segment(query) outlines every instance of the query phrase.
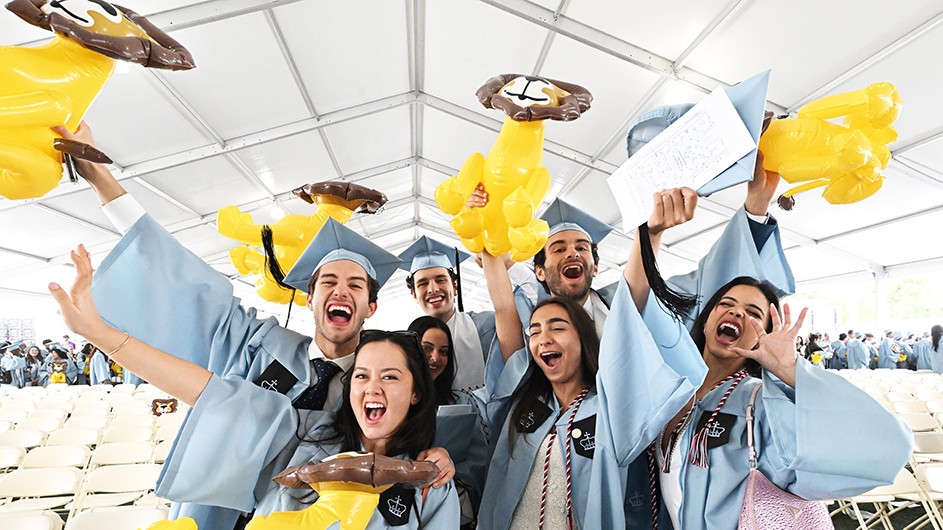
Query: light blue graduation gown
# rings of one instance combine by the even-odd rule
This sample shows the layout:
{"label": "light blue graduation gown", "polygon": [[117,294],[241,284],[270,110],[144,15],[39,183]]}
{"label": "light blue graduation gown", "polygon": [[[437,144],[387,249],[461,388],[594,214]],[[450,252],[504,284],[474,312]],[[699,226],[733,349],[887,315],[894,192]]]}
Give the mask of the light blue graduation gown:
{"label": "light blue graduation gown", "polygon": [[104,383],[110,380],[110,371],[107,362],[103,353],[97,350],[92,356],[90,361],[90,369],[89,374],[90,384],[93,385]]}
{"label": "light blue graduation gown", "polygon": [[851,339],[846,343],[848,367],[850,369],[865,369],[869,368],[870,353],[868,347],[858,339]]}
{"label": "light blue graduation gown", "polygon": [[[206,368],[215,374],[233,380],[256,381],[268,367],[281,364],[282,371],[298,380],[288,388],[277,388],[273,394],[287,393],[293,400],[310,385],[310,365],[307,352],[312,339],[279,326],[275,318],[257,319],[255,308],[241,308],[229,280],[186,249],[147,214],[141,217],[106,258],[94,275],[92,290],[98,311],[108,323],[157,348]],[[231,528],[240,513],[234,509],[187,504],[172,506],[171,518],[190,516],[196,520],[201,528]],[[209,449],[204,464],[195,464],[196,473],[174,473],[164,482],[175,481],[203,488],[207,478],[205,469],[215,452],[214,447],[224,446],[229,435],[226,428],[220,428],[214,433],[208,430],[199,441]],[[192,497],[178,496],[179,500],[194,501]],[[224,481],[216,487],[230,487]],[[289,385],[286,378],[280,386]]]}
{"label": "light blue graduation gown", "polygon": [[[216,511],[210,527],[199,521],[200,528],[231,528],[239,512],[255,510],[256,515],[266,515],[276,511],[293,511],[303,509],[316,499],[315,495],[279,486],[271,479],[287,467],[320,460],[341,450],[339,441],[307,442],[330,436],[334,416],[328,412],[295,410],[291,403],[293,397],[266,390],[243,380],[221,378],[214,374],[186,419],[158,480],[157,495],[168,499],[198,503],[193,510],[198,514],[204,513],[209,504],[230,509]],[[457,528],[459,517],[458,499],[453,484],[442,487],[430,489],[424,504],[417,489],[422,528],[435,529]],[[375,513],[367,529],[388,528],[381,515]],[[413,516],[408,525],[399,528],[418,529],[420,522]]]}
{"label": "light blue graduation gown", "polygon": [[916,361],[916,366],[918,370],[931,370],[936,373],[943,374],[943,342],[936,351],[932,347],[932,341],[929,339],[925,339],[918,342],[914,345],[912,355]]}
{"label": "light blue graduation gown", "polygon": [[828,364],[828,368],[838,370],[847,368],[847,348],[843,342],[839,341],[833,341],[831,345],[832,356]]}
{"label": "light blue graduation gown", "polygon": [[[580,440],[569,439],[566,432],[569,414],[560,414],[560,406],[555,398],[544,404],[552,411],[532,434],[522,435],[515,430],[517,442],[512,454],[507,440],[509,429],[516,429],[516,420],[510,417],[510,398],[528,370],[538,370],[526,348],[518,351],[505,364],[496,347],[491,351],[485,388],[475,393],[495,435],[495,447],[488,473],[479,519],[479,529],[506,529],[522,496],[532,470],[544,456],[537,454],[541,442],[553,428],[557,430],[557,443],[569,443],[572,451],[572,484],[574,516],[581,528],[621,528],[625,526],[625,486],[628,467],[648,446],[666,422],[678,412],[700,384],[706,372],[694,347],[674,349],[672,357],[661,357],[632,301],[626,284],[621,281],[603,334],[595,390],[587,393],[574,422],[586,421]],[[595,447],[592,457],[582,456],[576,446]]]}
{"label": "light blue graduation gown", "polygon": [[[680,467],[682,498],[679,520],[684,529],[711,529],[736,528],[750,470],[745,419],[747,404],[754,384],[764,385],[757,398],[755,444],[759,453],[759,470],[779,487],[795,495],[812,500],[846,498],[892,482],[911,454],[912,436],[910,430],[869,396],[840,376],[818,369],[801,357],[797,359],[795,391],[766,372],[761,379],[747,378],[729,397],[721,412],[735,416],[728,443],[709,450],[709,468],[701,468],[687,462],[695,429],[688,427],[679,440],[681,460],[672,464]],[[692,342],[685,328],[665,314],[650,295],[643,316],[664,356],[668,357],[673,349]],[[729,382],[712,391],[697,402],[692,417],[699,420],[705,412],[713,412],[724,393],[733,383]],[[882,447],[881,458],[873,458],[873,447]],[[861,443],[847,443],[851,431]],[[844,449],[837,453],[829,449],[838,446]],[[853,345],[849,342],[850,361]],[[670,525],[669,519],[660,523]]]}
{"label": "light blue graduation gown", "polygon": [[459,414],[443,415],[441,407],[436,419],[436,436],[432,447],[441,447],[447,450],[456,470],[455,480],[462,483],[476,513],[478,512],[486,473],[491,453],[489,445],[488,429],[479,413],[476,399],[469,392],[452,392],[455,399],[455,405],[469,405],[473,408],[470,412]]}
{"label": "light blue graduation gown", "polygon": [[26,362],[25,358],[16,356],[8,357],[4,355],[0,357],[0,369],[11,373],[11,385],[22,389],[25,385],[25,374]]}
{"label": "light blue graduation gown", "polygon": [[897,366],[899,355],[893,352],[891,345],[893,340],[886,337],[880,342],[878,368],[884,368],[895,369]]}

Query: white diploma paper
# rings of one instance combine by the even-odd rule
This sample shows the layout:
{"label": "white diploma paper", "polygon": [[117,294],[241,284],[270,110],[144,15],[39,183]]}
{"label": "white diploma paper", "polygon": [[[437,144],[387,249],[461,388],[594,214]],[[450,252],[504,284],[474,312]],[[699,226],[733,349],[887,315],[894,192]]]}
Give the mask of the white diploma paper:
{"label": "white diploma paper", "polygon": [[648,220],[653,209],[652,197],[656,191],[680,187],[699,188],[720,174],[757,147],[750,134],[724,90],[716,89],[643,147],[609,177],[608,183],[622,214],[623,228],[628,231]]}

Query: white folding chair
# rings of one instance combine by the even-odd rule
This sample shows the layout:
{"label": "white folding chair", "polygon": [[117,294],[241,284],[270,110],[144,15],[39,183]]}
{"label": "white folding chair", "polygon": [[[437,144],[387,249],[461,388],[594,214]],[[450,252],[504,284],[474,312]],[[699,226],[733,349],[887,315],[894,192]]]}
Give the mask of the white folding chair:
{"label": "white folding chair", "polygon": [[929,412],[923,402],[911,399],[912,400],[898,401],[891,400],[892,407],[897,414],[910,413],[927,413]]}
{"label": "white folding chair", "polygon": [[168,511],[164,508],[151,506],[119,506],[121,507],[98,508],[82,512],[71,518],[66,526],[66,530],[99,530],[105,528],[112,530],[136,530],[149,527],[153,523],[166,519]]}
{"label": "white folding chair", "polygon": [[943,395],[938,399],[931,399],[924,402],[926,407],[929,412],[934,413],[938,413],[943,412]]}
{"label": "white folding chair", "polygon": [[61,517],[54,512],[48,510],[25,513],[0,513],[0,528],[14,530],[62,530],[63,524]]}
{"label": "white folding chair", "polygon": [[36,410],[64,410],[67,414],[73,410],[74,406],[74,400],[70,399],[66,400],[54,399],[51,396],[44,399],[37,404]]}
{"label": "white folding chair", "polygon": [[173,443],[171,440],[168,440],[159,442],[155,447],[154,452],[154,463],[163,463],[166,459],[172,447]]}
{"label": "white folding chair", "polygon": [[14,424],[8,421],[0,421],[0,432],[5,432],[10,430],[14,428]]}
{"label": "white folding chair", "polygon": [[82,492],[70,507],[72,513],[78,513],[86,509],[107,506],[117,506],[133,502],[154,489],[162,467],[157,464],[126,464],[103,466],[92,470],[87,476]]}
{"label": "white folding chair", "polygon": [[153,438],[153,429],[150,427],[134,426],[128,427],[117,426],[110,427],[104,432],[101,443],[116,442],[132,442],[151,441]]}
{"label": "white folding chair", "polygon": [[95,429],[83,428],[63,428],[65,429],[51,433],[46,440],[45,446],[79,445],[92,446],[97,444],[101,436],[101,431]]}
{"label": "white folding chair", "polygon": [[112,402],[112,410],[115,416],[131,415],[146,416],[150,415],[150,407],[148,403],[133,398],[128,395],[128,399],[124,401],[120,401]]}
{"label": "white folding chair", "polygon": [[20,465],[20,469],[33,468],[60,467],[70,467],[85,468],[89,461],[91,454],[90,449],[85,445],[70,445],[48,446],[36,447],[28,452]]}
{"label": "white folding chair", "polygon": [[163,425],[157,428],[154,438],[155,442],[172,441],[176,438],[181,426],[179,423],[175,424],[171,423],[172,424]]}
{"label": "white folding chair", "polygon": [[38,408],[31,412],[27,419],[43,418],[44,419],[54,419],[58,421],[61,426],[70,413],[68,411],[61,408]]}
{"label": "white folding chair", "polygon": [[[917,481],[908,469],[901,469],[892,485],[881,486],[863,494],[849,499],[849,503],[859,523],[859,528],[870,528],[880,523],[886,528],[893,528],[890,517],[913,504],[920,504],[927,514],[932,513],[932,509],[927,502]],[[874,506],[874,514],[866,519],[858,505],[868,503]],[[907,501],[897,506],[892,503],[899,500]]]}
{"label": "white folding chair", "polygon": [[26,451],[23,447],[5,446],[0,446],[0,472],[18,467],[26,453]]}
{"label": "white folding chair", "polygon": [[123,383],[122,384],[114,385],[112,389],[112,394],[133,394],[136,389],[136,385]]}
{"label": "white folding chair", "polygon": [[0,421],[7,421],[13,423],[18,423],[26,419],[32,411],[32,409],[14,408],[7,408],[6,406],[0,410]]}
{"label": "white folding chair", "polygon": [[910,427],[913,432],[932,431],[940,428],[940,423],[932,416],[928,413],[925,412],[921,413],[900,413],[896,416],[906,423]]}
{"label": "white folding chair", "polygon": [[154,424],[154,417],[149,415],[120,415],[113,418],[108,425],[110,427],[146,427],[153,428]]}
{"label": "white folding chair", "polygon": [[149,463],[152,458],[155,446],[149,442],[119,442],[117,443],[107,443],[98,446],[93,453],[91,463],[96,466],[144,463]]}
{"label": "white folding chair", "polygon": [[93,416],[74,416],[65,421],[64,428],[82,428],[103,429],[108,422],[107,417]]}
{"label": "white folding chair", "polygon": [[74,492],[78,490],[83,475],[83,471],[73,467],[18,469],[0,477],[0,498],[21,500],[13,501],[0,506],[0,511],[44,510],[58,508],[69,502],[74,496]]}
{"label": "white folding chair", "polygon": [[35,430],[48,433],[58,430],[63,426],[61,420],[53,418],[27,418],[18,423],[15,430]]}
{"label": "white folding chair", "polygon": [[46,433],[41,431],[33,430],[12,430],[14,431],[0,432],[0,446],[7,446],[29,448],[42,445],[46,438]]}

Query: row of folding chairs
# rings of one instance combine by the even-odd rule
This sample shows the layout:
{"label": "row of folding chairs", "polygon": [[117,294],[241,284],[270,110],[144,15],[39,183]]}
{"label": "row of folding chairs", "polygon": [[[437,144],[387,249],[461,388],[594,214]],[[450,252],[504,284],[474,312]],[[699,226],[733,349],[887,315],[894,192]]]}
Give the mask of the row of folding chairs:
{"label": "row of folding chairs", "polygon": [[42,446],[27,450],[22,447],[0,446],[0,470],[5,471],[16,469],[23,469],[49,467],[74,467],[91,469],[99,466],[140,463],[162,463],[168,455],[172,442],[168,440],[156,443],[144,441],[130,442],[115,442],[103,443],[92,449],[87,445],[81,444]]}
{"label": "row of folding chairs", "polygon": [[123,464],[98,467],[88,472],[75,467],[56,467],[19,469],[0,477],[0,513],[21,513],[27,511],[52,510],[65,516],[66,520],[85,510],[134,504],[140,506],[165,506],[165,502],[153,495],[153,491],[161,469],[160,464]]}
{"label": "row of folding chairs", "polygon": [[[117,530],[135,530],[141,528],[145,528],[153,523],[167,518],[167,509],[163,507],[129,506],[118,507],[98,508],[85,511],[71,518],[64,526],[65,530],[98,530],[102,529]],[[19,513],[0,514],[0,528],[7,528],[21,530],[63,530],[63,519],[53,511],[32,511]]]}

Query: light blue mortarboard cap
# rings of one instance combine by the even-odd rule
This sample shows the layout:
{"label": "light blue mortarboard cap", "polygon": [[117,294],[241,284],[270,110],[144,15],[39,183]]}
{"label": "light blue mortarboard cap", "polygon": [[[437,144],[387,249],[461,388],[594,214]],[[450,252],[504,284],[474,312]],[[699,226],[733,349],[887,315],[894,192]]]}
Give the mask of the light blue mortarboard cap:
{"label": "light blue mortarboard cap", "polygon": [[558,198],[552,202],[541,216],[550,226],[550,237],[564,230],[577,230],[587,235],[593,243],[598,243],[612,231],[612,227],[584,211],[569,204]]}
{"label": "light blue mortarboard cap", "polygon": [[327,263],[343,260],[353,261],[363,267],[369,276],[378,281],[381,287],[389,279],[400,263],[400,259],[333,219],[329,218],[285,277],[284,282],[296,289],[307,292],[309,280],[315,271]]}
{"label": "light blue mortarboard cap", "polygon": [[470,253],[458,250],[458,262],[456,262],[456,254],[457,248],[427,237],[422,236],[398,256],[403,262],[398,266],[412,274],[420,270],[437,267],[441,267],[453,269],[457,268],[459,263],[470,257]]}
{"label": "light blue mortarboard cap", "polygon": [[[770,72],[765,71],[724,90],[725,91],[753,140],[758,144],[762,130]],[[638,150],[694,106],[691,104],[681,104],[655,108],[637,118],[629,127],[627,135],[627,149],[629,157],[633,156]],[[706,196],[729,187],[752,180],[756,161],[757,150],[753,148],[750,152],[716,177],[697,190],[699,195]]]}

